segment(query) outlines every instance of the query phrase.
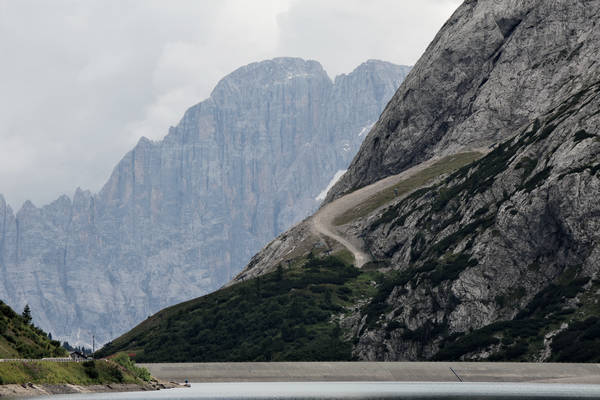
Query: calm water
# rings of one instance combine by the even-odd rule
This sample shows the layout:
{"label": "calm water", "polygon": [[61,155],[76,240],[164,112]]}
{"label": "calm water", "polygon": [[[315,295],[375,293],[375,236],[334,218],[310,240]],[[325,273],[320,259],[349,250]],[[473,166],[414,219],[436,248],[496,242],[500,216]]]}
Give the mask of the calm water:
{"label": "calm water", "polygon": [[193,384],[191,388],[174,389],[149,392],[110,393],[45,396],[36,399],[61,400],[117,400],[166,399],[170,400],[187,399],[388,399],[452,399],[456,400],[495,399],[600,399],[600,385],[529,384],[485,383],[417,383],[395,382],[314,382],[308,383],[296,382],[290,383],[282,382],[270,383],[209,383]]}

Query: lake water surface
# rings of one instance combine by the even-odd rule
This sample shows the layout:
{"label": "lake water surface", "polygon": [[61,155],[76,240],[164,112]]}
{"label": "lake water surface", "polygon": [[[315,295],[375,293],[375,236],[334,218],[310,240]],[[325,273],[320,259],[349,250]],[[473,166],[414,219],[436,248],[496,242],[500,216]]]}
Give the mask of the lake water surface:
{"label": "lake water surface", "polygon": [[35,399],[62,400],[136,400],[147,399],[151,400],[166,399],[170,400],[187,399],[339,399],[461,399],[467,400],[484,399],[518,399],[522,400],[535,399],[600,399],[600,385],[497,383],[434,383],[420,382],[416,383],[398,382],[254,382],[250,383],[193,383],[191,388],[173,389],[149,392],[108,393],[63,395],[39,397]]}

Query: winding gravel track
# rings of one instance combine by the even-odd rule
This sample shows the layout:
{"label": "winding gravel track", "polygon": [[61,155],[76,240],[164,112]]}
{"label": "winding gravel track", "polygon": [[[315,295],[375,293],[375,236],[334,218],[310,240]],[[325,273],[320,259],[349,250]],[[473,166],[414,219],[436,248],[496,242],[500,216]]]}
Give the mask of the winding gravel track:
{"label": "winding gravel track", "polygon": [[[312,232],[318,236],[323,235],[328,237],[338,242],[349,250],[353,255],[355,259],[355,267],[360,268],[372,258],[365,250],[361,239],[342,231],[338,227],[334,225],[334,220],[345,213],[361,204],[379,192],[397,184],[433,165],[443,157],[437,156],[395,175],[390,176],[341,197],[319,209],[312,217],[310,222]],[[460,152],[480,152],[483,156],[491,150],[488,148],[478,148],[474,149],[465,149]],[[402,194],[397,199],[401,199],[411,194],[414,190]]]}

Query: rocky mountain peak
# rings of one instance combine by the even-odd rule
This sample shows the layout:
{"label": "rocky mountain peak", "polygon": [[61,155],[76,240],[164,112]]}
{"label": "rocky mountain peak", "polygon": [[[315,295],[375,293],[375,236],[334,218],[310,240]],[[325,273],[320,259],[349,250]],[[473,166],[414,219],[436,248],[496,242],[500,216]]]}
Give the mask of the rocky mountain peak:
{"label": "rocky mountain peak", "polygon": [[29,200],[26,200],[22,205],[18,213],[16,214],[21,215],[29,214],[29,213],[37,211],[37,207]]}
{"label": "rocky mountain peak", "polygon": [[393,70],[397,71],[400,70],[404,70],[407,74],[410,70],[410,67],[403,66],[394,64],[389,62],[375,59],[369,59],[358,66],[351,72],[347,74],[340,74],[334,79],[338,79],[344,76],[368,73],[376,73],[380,72]]}
{"label": "rocky mountain peak", "polygon": [[322,84],[330,80],[327,74],[320,64],[316,61],[297,58],[283,57],[249,64],[239,68],[220,80],[211,94],[211,98],[216,104],[223,105],[226,99],[229,104],[234,95],[238,97],[240,101],[246,98],[248,93],[259,92],[267,92],[278,86],[286,87],[293,83],[294,80],[301,78],[301,82],[310,80],[323,81]]}

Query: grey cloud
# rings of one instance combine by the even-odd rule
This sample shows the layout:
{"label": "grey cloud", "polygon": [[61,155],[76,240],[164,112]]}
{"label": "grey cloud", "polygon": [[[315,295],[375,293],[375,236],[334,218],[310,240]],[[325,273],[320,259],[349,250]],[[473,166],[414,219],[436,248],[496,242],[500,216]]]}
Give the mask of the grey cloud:
{"label": "grey cloud", "polygon": [[258,60],[280,56],[297,56],[319,60],[331,75],[348,72],[368,58],[377,58],[403,64],[412,64],[459,2],[454,0],[376,1],[265,0],[261,1],[230,0],[215,2],[193,1],[157,1],[67,1],[0,0],[0,89],[0,190],[15,209],[29,198],[39,207],[64,193],[71,195],[77,186],[97,191],[108,177],[112,168],[123,155],[142,136],[158,139],[181,117],[186,108],[206,98],[219,79],[239,66]]}

